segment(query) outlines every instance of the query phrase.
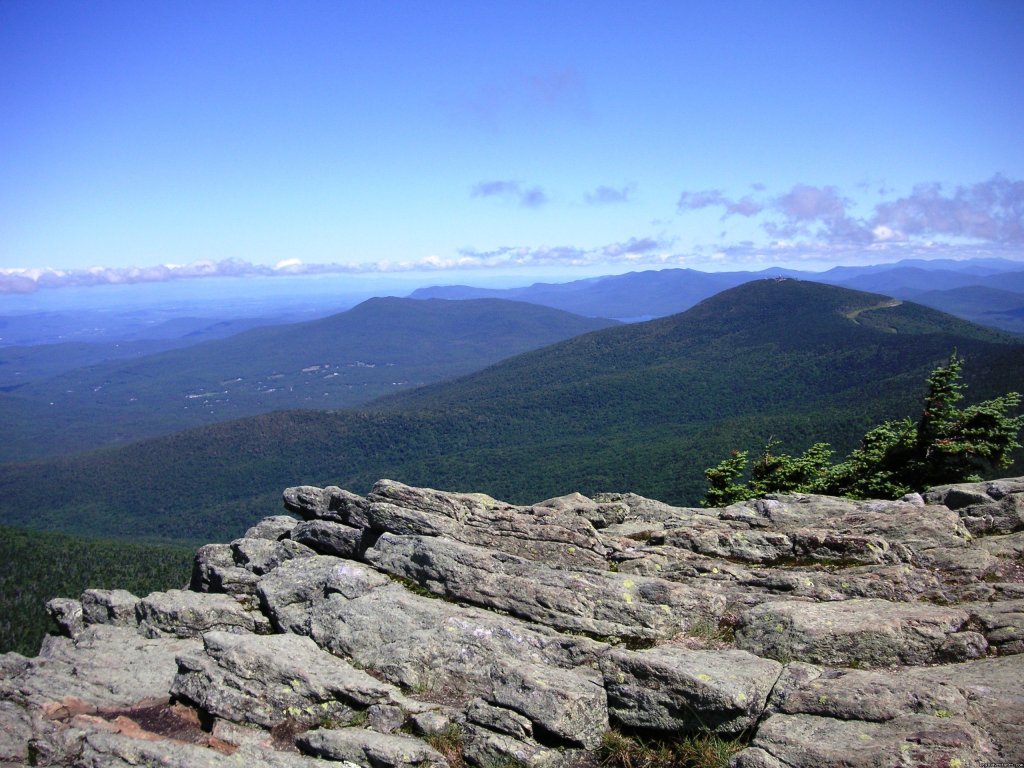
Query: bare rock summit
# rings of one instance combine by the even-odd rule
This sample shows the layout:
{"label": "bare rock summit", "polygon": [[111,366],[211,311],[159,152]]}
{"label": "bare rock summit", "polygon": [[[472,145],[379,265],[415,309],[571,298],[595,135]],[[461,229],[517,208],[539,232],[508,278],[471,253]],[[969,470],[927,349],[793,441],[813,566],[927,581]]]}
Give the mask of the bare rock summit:
{"label": "bare rock summit", "polygon": [[78,599],[59,598],[48,604],[55,628],[34,659],[11,653],[0,656],[0,766],[242,766],[402,768],[587,767],[616,764],[612,743],[677,744],[686,739],[714,738],[729,749],[718,764],[742,768],[937,766],[956,768],[1024,764],[1024,478],[939,487],[898,501],[861,501],[810,495],[773,496],[719,509],[678,508],[631,494],[562,497],[520,507],[481,494],[443,492],[381,479],[365,497],[337,488],[295,487],[284,491],[285,514],[268,517],[232,543],[205,545],[196,555],[190,588],[137,596],[121,590],[88,590]]}

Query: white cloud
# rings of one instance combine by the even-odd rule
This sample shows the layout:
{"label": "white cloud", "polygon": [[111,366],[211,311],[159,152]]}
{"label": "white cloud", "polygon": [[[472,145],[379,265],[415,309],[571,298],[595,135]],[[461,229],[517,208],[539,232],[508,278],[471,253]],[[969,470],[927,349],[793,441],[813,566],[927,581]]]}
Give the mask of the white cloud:
{"label": "white cloud", "polygon": [[712,207],[723,208],[723,219],[733,215],[751,217],[764,214],[761,226],[766,233],[777,239],[811,239],[818,243],[866,246],[873,242],[913,239],[972,240],[980,243],[1024,245],[1024,182],[997,175],[988,180],[971,185],[960,185],[947,194],[938,182],[916,185],[909,195],[879,202],[869,215],[859,217],[853,214],[854,202],[834,186],[795,185],[787,192],[773,196],[765,194],[759,199],[749,196],[735,201],[719,190],[684,191],[678,199],[677,210],[681,213]]}

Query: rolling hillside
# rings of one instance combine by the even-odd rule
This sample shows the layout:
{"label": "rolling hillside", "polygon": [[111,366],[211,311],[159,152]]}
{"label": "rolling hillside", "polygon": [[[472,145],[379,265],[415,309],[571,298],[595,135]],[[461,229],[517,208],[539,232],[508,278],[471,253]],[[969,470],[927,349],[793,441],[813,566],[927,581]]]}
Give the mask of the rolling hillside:
{"label": "rolling hillside", "polygon": [[230,337],[126,361],[119,360],[69,371],[49,379],[8,387],[0,397],[0,415],[7,426],[0,461],[16,461],[142,439],[215,422],[288,408],[343,408],[361,404],[382,395],[474,371],[512,355],[610,325],[613,321],[585,318],[541,306],[498,300],[459,302],[377,298],[339,314],[309,322],[256,328]]}
{"label": "rolling hillside", "polygon": [[179,433],[125,448],[0,469],[0,523],[167,539],[232,538],[257,518],[279,509],[281,489],[295,484],[337,484],[363,493],[380,476],[437,488],[484,490],[499,498],[525,502],[573,491],[629,490],[675,503],[696,504],[704,489],[702,471],[733,448],[755,448],[774,435],[795,451],[823,438],[844,452],[877,420],[918,413],[926,375],[956,348],[965,359],[969,398],[981,399],[1019,387],[1024,378],[1024,347],[999,334],[918,305],[810,282],[765,280],[728,290],[682,314],[650,322],[593,332],[504,361],[475,374],[390,397],[357,411],[276,413]]}

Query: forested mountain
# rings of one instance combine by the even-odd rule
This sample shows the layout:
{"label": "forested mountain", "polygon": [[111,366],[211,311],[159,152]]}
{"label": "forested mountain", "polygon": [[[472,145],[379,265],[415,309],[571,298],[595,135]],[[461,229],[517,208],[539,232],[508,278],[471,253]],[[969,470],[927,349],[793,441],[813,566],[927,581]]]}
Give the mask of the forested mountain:
{"label": "forested mountain", "polygon": [[704,491],[703,470],[734,448],[757,448],[771,435],[795,452],[818,440],[829,440],[838,451],[848,450],[866,429],[884,418],[918,414],[927,374],[956,348],[964,359],[969,402],[1019,388],[1024,378],[1024,347],[1010,338],[919,305],[831,286],[792,280],[761,280],[726,291],[684,313],[654,321],[593,332],[506,360],[463,378],[396,395],[356,411],[280,412],[197,429],[115,450],[0,468],[0,522],[65,530],[174,539],[230,539],[259,517],[279,509],[281,489],[292,484],[339,485],[363,493],[381,476],[432,487],[484,491],[509,501],[526,502],[573,491],[627,490],[676,503],[695,504]]}
{"label": "forested mountain", "polygon": [[[896,263],[863,267],[837,267],[822,273],[815,273],[773,268],[757,272],[733,272],[707,273],[689,269],[666,269],[600,277],[560,284],[539,283],[526,287],[506,289],[483,289],[464,286],[438,286],[414,291],[410,297],[461,299],[483,297],[515,299],[559,308],[580,314],[630,320],[665,316],[683,311],[722,290],[766,277],[791,277],[914,300],[927,292],[931,306],[972,321],[1013,332],[1022,331],[1017,309],[1024,311],[1024,273],[1019,262],[997,259],[977,259],[963,261],[941,260],[932,261],[908,260]],[[1005,302],[1007,291],[1015,296],[1013,306],[1002,312],[990,312],[992,299]]]}
{"label": "forested mountain", "polygon": [[46,610],[46,602],[55,597],[78,598],[85,589],[124,589],[141,595],[155,590],[180,589],[188,584],[195,548],[183,545],[129,542],[0,527],[0,653],[14,651],[27,655],[38,654],[41,639],[53,624]]}
{"label": "forested mountain", "polygon": [[462,375],[512,355],[616,323],[608,320],[581,317],[538,305],[496,300],[461,302],[376,298],[336,315],[308,322],[256,328],[230,337],[130,360],[119,360],[72,370],[49,379],[8,387],[0,397],[0,414],[6,426],[0,460],[13,461],[132,441],[197,426],[280,409],[350,407],[395,391]]}

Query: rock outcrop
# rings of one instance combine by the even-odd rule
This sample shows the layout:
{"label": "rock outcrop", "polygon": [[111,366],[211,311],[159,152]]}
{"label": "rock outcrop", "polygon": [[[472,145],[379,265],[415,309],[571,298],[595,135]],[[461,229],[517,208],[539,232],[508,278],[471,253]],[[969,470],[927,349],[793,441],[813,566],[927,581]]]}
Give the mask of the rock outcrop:
{"label": "rock outcrop", "polygon": [[545,768],[615,762],[609,734],[665,744],[710,736],[730,746],[733,768],[798,768],[804,766],[978,766],[1024,762],[1024,478],[940,487],[899,501],[859,501],[804,495],[771,497],[719,509],[677,508],[631,494],[573,495],[528,506],[509,505],[481,494],[448,493],[381,480],[365,498],[338,488],[297,487],[284,492],[287,514],[269,517],[229,544],[208,544],[197,552],[190,588],[137,597],[121,590],[88,590],[77,600],[62,598],[48,604],[58,632],[45,640],[37,658],[0,655],[0,766],[322,766],[487,768],[504,763]]}

